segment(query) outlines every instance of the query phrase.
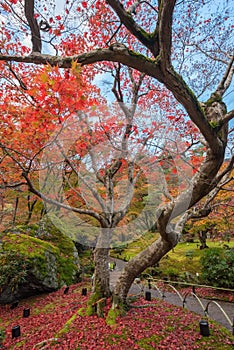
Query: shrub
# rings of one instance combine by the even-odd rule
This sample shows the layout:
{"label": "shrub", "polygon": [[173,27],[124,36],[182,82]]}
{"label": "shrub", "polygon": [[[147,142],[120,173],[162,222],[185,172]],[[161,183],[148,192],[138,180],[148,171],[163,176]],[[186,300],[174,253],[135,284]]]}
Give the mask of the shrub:
{"label": "shrub", "polygon": [[20,284],[26,281],[26,279],[28,268],[28,263],[24,255],[23,255],[18,252],[8,251],[0,254],[0,292],[4,287],[8,286],[10,287],[12,291],[17,290],[19,285]]}
{"label": "shrub", "polygon": [[219,287],[234,289],[234,251],[229,249],[215,248],[209,248],[208,250],[204,251],[204,253],[200,260],[202,267],[202,275],[201,275],[203,282],[207,284],[212,286]]}

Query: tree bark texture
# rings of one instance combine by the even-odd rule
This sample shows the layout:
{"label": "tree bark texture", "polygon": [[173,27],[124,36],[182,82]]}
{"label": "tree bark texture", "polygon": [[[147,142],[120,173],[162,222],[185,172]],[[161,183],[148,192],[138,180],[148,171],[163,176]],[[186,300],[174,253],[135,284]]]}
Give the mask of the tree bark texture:
{"label": "tree bark texture", "polygon": [[96,246],[94,250],[94,261],[95,269],[93,279],[93,294],[95,301],[102,298],[108,298],[110,295],[110,285],[109,264],[108,266],[109,260],[109,255],[110,229],[102,229],[98,238]]}

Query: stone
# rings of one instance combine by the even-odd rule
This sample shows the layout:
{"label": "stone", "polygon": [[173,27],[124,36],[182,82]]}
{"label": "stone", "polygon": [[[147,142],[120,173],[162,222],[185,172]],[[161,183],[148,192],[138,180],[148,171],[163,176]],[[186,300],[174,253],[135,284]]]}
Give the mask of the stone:
{"label": "stone", "polygon": [[80,273],[80,269],[78,253],[74,244],[70,238],[66,236],[54,227],[45,222],[37,226],[33,225],[32,229],[21,226],[12,233],[8,232],[2,239],[2,243],[1,254],[6,254],[10,252],[14,254],[19,254],[24,258],[27,265],[27,271],[25,281],[19,283],[14,289],[9,283],[0,287],[0,304],[12,303],[17,300],[30,296],[42,293],[55,291],[65,285],[69,285],[78,281]]}

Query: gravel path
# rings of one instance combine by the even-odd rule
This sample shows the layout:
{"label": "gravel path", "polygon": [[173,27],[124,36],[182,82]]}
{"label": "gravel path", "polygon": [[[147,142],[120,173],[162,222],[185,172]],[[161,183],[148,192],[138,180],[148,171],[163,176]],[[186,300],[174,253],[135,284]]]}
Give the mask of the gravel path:
{"label": "gravel path", "polygon": [[[233,326],[234,318],[234,303],[219,301],[215,302],[207,299],[199,298],[203,306],[199,302],[196,297],[187,295],[184,307],[191,311],[192,311],[202,316],[206,315],[204,313],[203,307],[206,308],[208,304],[208,313],[210,318],[216,321],[226,328],[232,332],[234,330]],[[177,306],[183,307],[183,302],[180,298],[176,293],[165,292],[163,297],[155,288],[149,289],[143,286],[139,283],[134,283],[128,293],[137,295],[141,294],[144,296],[146,291],[151,291],[151,298],[158,298],[163,299],[167,302]],[[115,269],[110,274],[110,280],[111,288],[112,290],[119,277],[123,268],[124,268],[125,262],[118,259],[114,259],[110,258],[110,261],[115,261],[116,265]],[[230,320],[230,323],[220,309],[220,307],[223,309]]]}

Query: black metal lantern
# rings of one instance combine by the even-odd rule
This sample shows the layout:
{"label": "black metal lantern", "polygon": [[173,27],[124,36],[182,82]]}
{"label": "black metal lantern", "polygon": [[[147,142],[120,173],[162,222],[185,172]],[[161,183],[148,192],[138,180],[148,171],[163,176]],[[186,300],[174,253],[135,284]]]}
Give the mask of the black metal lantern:
{"label": "black metal lantern", "polygon": [[64,289],[64,293],[65,295],[68,294],[69,290],[69,286],[68,286]]}
{"label": "black metal lantern", "polygon": [[82,296],[86,296],[87,294],[87,288],[82,288]]}
{"label": "black metal lantern", "polygon": [[20,326],[18,325],[13,327],[12,328],[12,338],[15,338],[20,336],[21,335],[20,330]]}
{"label": "black metal lantern", "polygon": [[148,279],[148,288],[151,289],[152,288],[151,285],[151,281],[152,280]]}
{"label": "black metal lantern", "polygon": [[30,308],[25,308],[23,311],[23,317],[27,318],[28,317],[30,316]]}
{"label": "black metal lantern", "polygon": [[147,292],[149,291],[145,292],[145,300],[150,301],[151,301],[151,292]]}
{"label": "black metal lantern", "polygon": [[200,334],[203,336],[209,336],[210,334],[208,321],[206,320],[202,320],[199,322],[200,330]]}

